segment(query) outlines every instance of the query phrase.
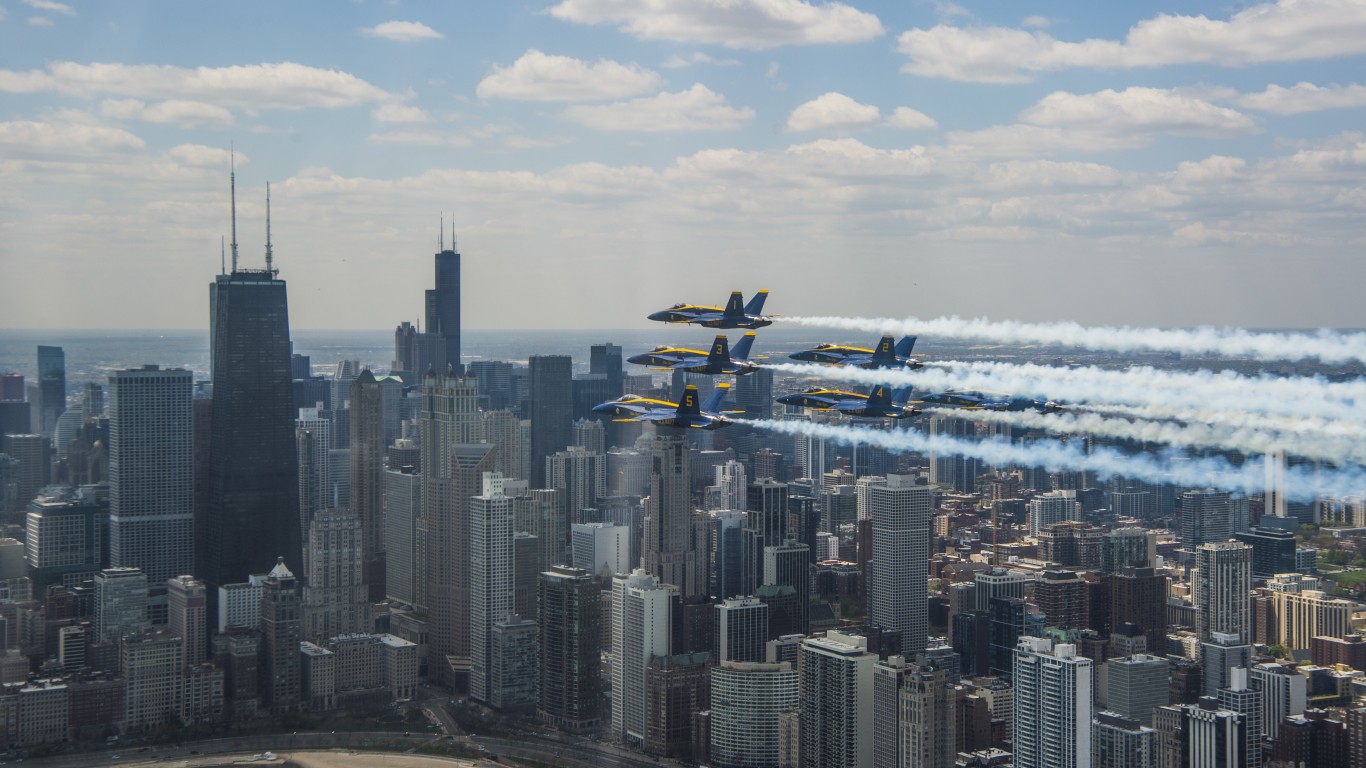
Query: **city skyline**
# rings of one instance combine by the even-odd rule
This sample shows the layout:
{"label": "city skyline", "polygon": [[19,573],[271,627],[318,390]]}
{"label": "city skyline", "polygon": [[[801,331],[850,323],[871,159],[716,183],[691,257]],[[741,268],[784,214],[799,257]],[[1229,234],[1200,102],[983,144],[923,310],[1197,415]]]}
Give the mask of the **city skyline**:
{"label": "city skyline", "polygon": [[[0,208],[0,266],[6,273],[0,327],[199,328],[204,316],[194,288],[219,270],[218,236],[231,237],[226,193],[229,146],[237,145],[240,263],[255,268],[264,260],[264,184],[272,182],[276,264],[294,285],[298,327],[384,328],[416,317],[410,291],[430,283],[428,258],[453,223],[470,285],[506,287],[465,296],[467,327],[643,328],[645,314],[680,300],[719,303],[730,289],[774,291],[768,310],[779,314],[984,315],[994,318],[1118,325],[1365,326],[1351,290],[1364,269],[1349,255],[1360,242],[1360,118],[1366,87],[1357,84],[1366,20],[1359,7],[1322,2],[1167,7],[1056,5],[1042,15],[941,3],[662,3],[626,11],[592,0],[457,9],[428,5],[271,8],[272,24],[257,23],[266,7],[178,8],[145,17],[126,8],[7,1],[0,4],[0,36],[9,54],[0,74],[0,144],[7,157]],[[847,274],[904,274],[833,292],[824,283],[834,254]],[[48,313],[46,286],[68,283],[69,305]]]}

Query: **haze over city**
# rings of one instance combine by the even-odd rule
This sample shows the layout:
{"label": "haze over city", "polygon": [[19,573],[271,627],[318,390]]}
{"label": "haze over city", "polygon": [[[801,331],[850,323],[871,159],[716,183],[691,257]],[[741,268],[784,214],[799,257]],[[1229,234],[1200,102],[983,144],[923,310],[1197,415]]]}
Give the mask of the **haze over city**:
{"label": "haze over city", "polygon": [[1352,2],[980,5],[947,3],[657,2],[628,6],[596,0],[483,4],[407,3],[174,5],[0,2],[0,326],[15,328],[196,328],[205,324],[204,285],[219,270],[220,238],[228,236],[229,147],[236,146],[240,246],[244,266],[263,260],[265,182],[272,182],[276,264],[291,285],[291,325],[301,328],[385,328],[412,314],[410,292],[428,281],[441,220],[458,235],[468,287],[464,318],[470,328],[643,328],[645,313],[679,300],[721,302],[729,289],[772,289],[769,311],[786,315],[961,316],[1145,326],[1359,327],[1363,197],[1366,7]]}

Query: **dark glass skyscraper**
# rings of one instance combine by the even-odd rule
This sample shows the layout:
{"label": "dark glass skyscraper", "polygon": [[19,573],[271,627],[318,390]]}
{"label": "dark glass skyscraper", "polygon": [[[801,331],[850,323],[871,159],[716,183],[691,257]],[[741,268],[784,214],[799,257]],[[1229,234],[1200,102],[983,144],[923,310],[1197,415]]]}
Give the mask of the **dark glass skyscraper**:
{"label": "dark glass skyscraper", "polygon": [[534,355],[529,358],[529,398],[528,407],[531,424],[531,442],[529,476],[534,488],[546,488],[546,458],[568,446],[572,440],[572,413],[573,407],[572,384],[572,358],[561,355]]}
{"label": "dark glass skyscraper", "polygon": [[37,431],[44,435],[51,436],[56,426],[57,420],[66,409],[65,356],[61,347],[39,345],[37,349],[38,371],[38,383],[41,412],[34,420]]}
{"label": "dark glass skyscraper", "polygon": [[426,334],[441,336],[436,343],[444,348],[444,360],[456,375],[463,375],[460,353],[460,302],[461,298],[460,273],[460,254],[452,247],[435,253],[435,288],[425,291]]}
{"label": "dark glass skyscraper", "polygon": [[205,504],[196,514],[196,567],[213,603],[218,586],[246,581],[248,575],[267,573],[280,557],[291,570],[302,572],[302,550],[297,497],[298,491],[286,284],[271,270],[238,270],[217,277],[210,289],[213,396]]}

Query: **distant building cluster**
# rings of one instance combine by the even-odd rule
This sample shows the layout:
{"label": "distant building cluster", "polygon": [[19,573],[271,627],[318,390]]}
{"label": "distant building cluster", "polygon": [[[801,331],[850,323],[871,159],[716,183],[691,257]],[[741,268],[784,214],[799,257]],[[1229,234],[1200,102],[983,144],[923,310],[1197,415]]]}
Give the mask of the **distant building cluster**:
{"label": "distant building cluster", "polygon": [[[400,323],[385,370],[344,359],[328,372],[291,349],[285,281],[271,268],[231,268],[211,284],[210,378],[148,364],[69,391],[62,348],[39,346],[36,381],[0,374],[0,746],[17,750],[190,728],[209,734],[290,714],[369,713],[418,699],[423,682],[468,696],[474,705],[580,736],[599,736],[653,756],[727,768],[1274,768],[1366,765],[1366,611],[1354,591],[1366,540],[1366,506],[1352,497],[1290,503],[1281,485],[1296,456],[1238,457],[1267,463],[1268,489],[1256,495],[982,461],[933,451],[903,453],[737,423],[722,432],[603,417],[594,407],[627,395],[671,406],[713,394],[717,377],[680,370],[628,375],[619,345],[592,345],[586,370],[566,354],[534,354],[524,363],[461,358],[460,259],[453,238],[438,253],[420,324]],[[798,387],[760,365],[722,392],[725,409],[749,418],[915,431],[956,439],[1055,441],[1046,433],[974,418],[972,409],[907,418],[774,403],[774,385]]]}

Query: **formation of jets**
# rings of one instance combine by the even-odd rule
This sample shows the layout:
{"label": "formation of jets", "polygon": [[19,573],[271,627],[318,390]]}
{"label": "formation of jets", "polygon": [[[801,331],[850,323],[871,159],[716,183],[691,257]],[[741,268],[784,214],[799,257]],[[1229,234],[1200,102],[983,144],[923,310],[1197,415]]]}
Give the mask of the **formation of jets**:
{"label": "formation of jets", "polygon": [[[727,336],[719,333],[708,351],[665,345],[629,358],[628,362],[662,370],[704,374],[741,376],[757,370],[761,365],[749,359],[756,336],[753,330],[771,325],[776,316],[761,314],[769,291],[761,290],[746,304],[740,291],[732,292],[724,307],[680,303],[647,316],[651,320],[721,329],[750,329],[731,350]],[[879,384],[865,393],[820,387],[778,397],[778,403],[858,417],[902,419],[922,413],[920,406],[969,410],[1059,412],[1063,406],[1057,402],[975,390],[952,390],[914,396],[910,387],[894,390]],[[628,394],[595,407],[593,411],[613,416],[616,421],[636,421],[681,428],[719,429],[735,422],[728,414],[742,412],[719,410],[731,385],[721,382],[705,402],[699,402],[698,387],[688,384],[678,403]],[[827,343],[788,356],[792,359],[810,363],[878,370],[916,370],[924,365],[912,355],[917,336],[905,336],[898,342],[888,333],[872,348]]]}

